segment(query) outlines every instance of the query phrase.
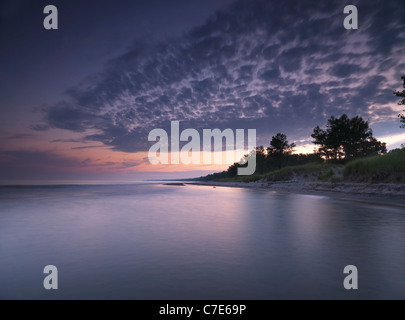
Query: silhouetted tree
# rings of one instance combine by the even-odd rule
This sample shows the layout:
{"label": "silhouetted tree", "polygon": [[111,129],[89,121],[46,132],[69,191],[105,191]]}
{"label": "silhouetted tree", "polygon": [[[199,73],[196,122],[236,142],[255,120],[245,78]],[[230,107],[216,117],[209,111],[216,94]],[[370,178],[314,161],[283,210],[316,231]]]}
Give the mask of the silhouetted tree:
{"label": "silhouetted tree", "polygon": [[260,173],[264,173],[267,171],[266,164],[266,158],[267,158],[264,147],[262,146],[258,146],[260,147],[256,147],[256,169],[255,173],[262,174]]}
{"label": "silhouetted tree", "polygon": [[270,145],[267,150],[269,155],[276,154],[291,154],[296,145],[293,143],[289,144],[287,138],[286,134],[277,133],[276,136],[272,136],[272,140],[270,141]]}
{"label": "silhouetted tree", "polygon": [[268,154],[267,157],[267,169],[270,170],[275,169],[279,169],[287,165],[288,156],[292,154],[293,149],[296,145],[293,143],[289,144],[286,135],[281,133],[277,133],[274,137],[273,135],[270,142],[270,146],[267,149]]}
{"label": "silhouetted tree", "polygon": [[367,156],[373,154],[377,154],[386,153],[386,144],[378,141],[372,136],[372,132],[367,121],[364,121],[361,117],[357,116],[351,119],[344,113],[340,118],[330,117],[328,121],[326,130],[319,128],[319,126],[315,127],[311,136],[315,139],[312,143],[320,145],[318,152],[327,159],[332,159],[336,160],[345,159],[350,159]]}
{"label": "silhouetted tree", "polygon": [[[404,75],[400,78],[403,79],[403,86],[404,90],[400,91],[395,90],[394,93],[397,97],[399,97],[404,98],[398,102],[398,105],[405,105],[405,75]],[[405,114],[398,114],[399,119],[400,117],[400,122],[403,123],[405,123]],[[405,128],[405,125],[401,125],[401,128]]]}

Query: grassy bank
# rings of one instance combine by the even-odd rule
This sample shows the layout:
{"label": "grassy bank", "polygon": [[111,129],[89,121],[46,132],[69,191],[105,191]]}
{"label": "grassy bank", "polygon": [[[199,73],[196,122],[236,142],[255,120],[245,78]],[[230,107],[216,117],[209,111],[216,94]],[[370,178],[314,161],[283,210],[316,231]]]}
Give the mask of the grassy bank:
{"label": "grassy bank", "polygon": [[266,182],[284,182],[289,181],[312,182],[320,181],[321,182],[354,182],[377,183],[405,183],[405,150],[399,150],[385,155],[380,155],[351,161],[345,165],[341,165],[326,163],[321,164],[317,163],[311,163],[303,165],[285,167],[278,170],[265,173],[248,176],[237,176],[232,178],[220,179],[217,181],[228,182],[253,182],[257,181]]}
{"label": "grassy bank", "polygon": [[304,165],[284,167],[278,170],[272,171],[264,174],[247,176],[238,176],[231,178],[217,180],[224,182],[252,182],[256,181],[271,182],[279,182],[299,180],[302,181],[322,181],[341,180],[340,176],[343,169],[343,165],[329,164],[310,163]]}
{"label": "grassy bank", "polygon": [[350,162],[344,167],[343,174],[344,180],[356,182],[379,183],[405,183],[405,150],[399,150],[385,155],[369,157],[370,158],[358,159]]}

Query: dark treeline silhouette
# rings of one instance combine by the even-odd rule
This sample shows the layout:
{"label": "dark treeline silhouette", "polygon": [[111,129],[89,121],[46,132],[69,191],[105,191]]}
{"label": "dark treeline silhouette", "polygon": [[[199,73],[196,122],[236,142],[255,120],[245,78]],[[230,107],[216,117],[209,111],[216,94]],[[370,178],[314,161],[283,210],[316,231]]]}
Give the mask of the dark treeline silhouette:
{"label": "dark treeline silhouette", "polygon": [[[261,174],[280,169],[287,166],[293,166],[302,165],[310,163],[321,163],[325,162],[344,163],[350,160],[380,154],[387,153],[386,144],[379,141],[373,137],[372,131],[369,127],[368,121],[364,121],[361,117],[357,116],[351,119],[344,113],[340,118],[330,117],[327,123],[326,129],[322,129],[318,126],[314,128],[311,136],[314,140],[313,143],[319,146],[318,150],[311,154],[293,154],[295,143],[289,143],[285,134],[279,133],[272,137],[269,147],[259,146],[255,148],[256,156],[256,169],[255,174]],[[234,163],[225,171],[211,174],[200,178],[200,180],[215,180],[227,178],[231,178],[237,176],[237,168],[245,166],[238,163]]]}
{"label": "dark treeline silhouette", "polygon": [[325,130],[318,127],[320,126],[315,127],[311,136],[314,140],[313,143],[320,146],[318,150],[318,153],[327,160],[340,160],[344,159],[345,161],[361,157],[365,157],[371,155],[386,153],[386,144],[380,142],[372,136],[372,132],[367,121],[364,121],[361,117],[357,116],[351,119],[344,113],[340,118],[331,117],[328,121],[327,127]]}
{"label": "dark treeline silhouette", "polygon": [[[394,91],[394,94],[398,97],[402,98],[398,103],[398,105],[405,105],[405,75],[404,74],[401,78],[403,81],[403,87],[404,89],[401,91]],[[405,114],[399,114],[398,117],[400,118],[400,122],[403,123],[404,123],[404,125],[401,125],[401,128],[405,128],[405,118]]]}

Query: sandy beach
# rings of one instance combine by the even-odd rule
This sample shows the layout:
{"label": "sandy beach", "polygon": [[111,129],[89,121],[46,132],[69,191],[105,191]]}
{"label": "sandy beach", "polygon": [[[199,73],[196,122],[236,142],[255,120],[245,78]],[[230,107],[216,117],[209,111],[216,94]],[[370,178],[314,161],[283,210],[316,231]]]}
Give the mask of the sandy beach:
{"label": "sandy beach", "polygon": [[378,184],[356,183],[342,183],[320,182],[305,182],[299,181],[277,182],[229,182],[207,181],[198,182],[187,183],[185,184],[201,185],[217,187],[232,187],[249,188],[264,189],[284,193],[292,193],[314,195],[322,195],[351,200],[356,200],[369,201],[381,203],[386,203],[405,206],[405,184]]}

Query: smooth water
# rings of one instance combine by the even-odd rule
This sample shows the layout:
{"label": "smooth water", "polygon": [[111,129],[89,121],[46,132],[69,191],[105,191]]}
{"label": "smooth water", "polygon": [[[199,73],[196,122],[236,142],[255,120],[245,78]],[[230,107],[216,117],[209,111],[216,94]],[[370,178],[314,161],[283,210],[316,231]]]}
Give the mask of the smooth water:
{"label": "smooth water", "polygon": [[[360,202],[337,200],[329,197],[282,194],[261,190],[200,186],[171,186],[154,183],[142,183],[133,185],[10,187],[0,187],[0,299],[283,299],[297,298],[312,299],[405,298],[405,211],[403,206],[389,206]],[[356,265],[359,275],[359,290],[346,290],[343,286],[345,265]],[[58,269],[58,290],[45,290],[43,285],[45,265],[55,265]]]}

